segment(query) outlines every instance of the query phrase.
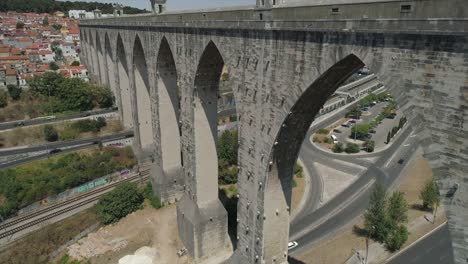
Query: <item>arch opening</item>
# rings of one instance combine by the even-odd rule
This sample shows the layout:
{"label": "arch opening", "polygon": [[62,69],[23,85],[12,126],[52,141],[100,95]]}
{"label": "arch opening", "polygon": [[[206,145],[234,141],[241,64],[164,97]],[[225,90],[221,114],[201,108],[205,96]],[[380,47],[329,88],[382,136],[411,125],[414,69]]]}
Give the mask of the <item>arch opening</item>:
{"label": "arch opening", "polygon": [[194,122],[195,152],[195,168],[197,180],[197,196],[199,204],[209,203],[218,199],[217,194],[211,191],[217,189],[218,177],[218,159],[216,145],[217,141],[218,107],[219,85],[220,79],[224,65],[224,61],[219,51],[212,41],[210,42],[204,51],[201,57],[196,74],[194,86]]}
{"label": "arch opening", "polygon": [[106,64],[106,70],[107,68],[106,75],[107,79],[106,82],[110,88],[114,97],[114,103],[119,104],[117,101],[117,96],[115,80],[115,74],[114,61],[112,51],[108,34],[106,32],[105,36],[104,51],[104,55],[105,59],[104,60]]}
{"label": "arch opening", "polygon": [[179,125],[180,111],[180,93],[177,81],[177,72],[174,57],[166,38],[163,38],[160,45],[157,59],[156,72],[158,92],[158,106],[159,116],[162,163],[162,168],[166,173],[177,172],[183,165],[180,142],[181,132]]}
{"label": "arch opening", "polygon": [[359,58],[352,54],[338,62],[330,68],[311,84],[303,93],[293,106],[290,112],[283,122],[275,140],[275,145],[272,150],[270,158],[272,164],[266,180],[264,196],[264,215],[266,220],[264,221],[263,230],[276,230],[276,232],[263,232],[263,236],[264,245],[268,244],[262,257],[266,261],[268,262],[274,259],[280,263],[287,262],[287,256],[282,255],[276,255],[280,252],[287,252],[287,247],[289,236],[289,211],[291,207],[292,179],[294,173],[294,169],[299,153],[300,148],[315,117],[327,100],[338,88],[342,84],[353,74],[362,68],[364,64]]}
{"label": "arch opening", "polygon": [[148,74],[147,65],[143,48],[139,37],[137,36],[135,40],[133,55],[133,67],[135,82],[134,84],[136,96],[136,107],[138,119],[138,124],[140,139],[140,146],[144,149],[149,148],[153,143],[153,131],[152,118],[150,94],[149,78]]}
{"label": "arch opening", "polygon": [[128,66],[125,49],[122,39],[121,39],[120,34],[117,39],[117,45],[116,54],[117,64],[119,89],[122,107],[122,114],[123,124],[125,128],[133,128],[133,122],[131,102],[130,94],[130,85],[128,71]]}

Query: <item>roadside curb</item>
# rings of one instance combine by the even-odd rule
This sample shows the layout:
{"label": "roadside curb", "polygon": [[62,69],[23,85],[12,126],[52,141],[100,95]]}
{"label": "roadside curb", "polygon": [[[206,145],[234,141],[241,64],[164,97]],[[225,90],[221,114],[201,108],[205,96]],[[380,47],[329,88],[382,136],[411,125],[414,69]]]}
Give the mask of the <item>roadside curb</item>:
{"label": "roadside curb", "polygon": [[[302,211],[302,210],[306,204],[307,199],[306,198],[310,191],[311,177],[310,173],[308,169],[303,163],[301,159],[302,158],[298,158],[297,163],[303,168],[303,172],[304,184],[305,184],[304,188],[304,192],[298,205],[293,211],[290,217],[290,222],[291,222],[297,217],[298,213]],[[323,180],[321,176],[319,175],[320,180],[322,183],[322,187],[323,185]],[[322,196],[323,194],[323,187],[322,189]]]}

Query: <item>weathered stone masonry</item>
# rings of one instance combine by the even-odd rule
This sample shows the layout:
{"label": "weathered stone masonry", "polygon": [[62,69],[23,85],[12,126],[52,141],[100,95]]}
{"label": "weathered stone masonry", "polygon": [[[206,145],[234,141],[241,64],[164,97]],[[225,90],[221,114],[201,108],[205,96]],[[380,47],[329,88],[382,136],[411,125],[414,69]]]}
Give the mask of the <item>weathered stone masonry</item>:
{"label": "weathered stone masonry", "polygon": [[[456,10],[447,8],[438,1],[396,1],[386,3],[340,6],[343,19],[321,18],[330,12],[330,6],[239,10],[199,13],[181,13],[84,21],[81,25],[87,65],[92,66],[90,50],[96,45],[91,36],[100,36],[102,44],[106,35],[109,39],[113,63],[118,63],[117,40],[122,40],[127,66],[132,107],[120,111],[130,111],[137,137],[139,133],[134,70],[134,42],[139,37],[146,62],[148,79],[154,146],[149,155],[154,161],[152,172],[153,186],[165,201],[178,199],[178,224],[182,239],[192,255],[201,260],[230,249],[227,234],[226,212],[217,198],[216,184],[204,160],[204,151],[214,146],[214,138],[198,137],[196,133],[209,135],[204,125],[212,126],[213,91],[218,87],[214,80],[221,64],[229,68],[240,122],[238,230],[237,247],[231,261],[239,263],[286,263],[292,169],[301,143],[313,117],[341,81],[364,63],[377,73],[391,92],[405,101],[406,113],[421,121],[418,127],[426,154],[445,199],[457,263],[465,263],[468,256],[467,244],[468,230],[468,153],[467,112],[468,104],[468,47],[466,7],[462,5]],[[400,5],[407,2],[412,4],[413,13],[400,15]],[[180,145],[181,157],[168,149],[170,145]],[[180,138],[166,134],[180,125]],[[120,90],[119,73],[115,70],[115,90]],[[175,101],[179,95],[181,111],[179,116]],[[358,10],[353,20],[347,10]],[[373,17],[377,8],[386,10]],[[206,186],[214,186],[211,195]],[[452,7],[462,2],[453,0]],[[361,13],[366,13],[368,18],[362,19]],[[176,76],[176,82],[166,76]],[[164,66],[157,60],[165,60]]]}

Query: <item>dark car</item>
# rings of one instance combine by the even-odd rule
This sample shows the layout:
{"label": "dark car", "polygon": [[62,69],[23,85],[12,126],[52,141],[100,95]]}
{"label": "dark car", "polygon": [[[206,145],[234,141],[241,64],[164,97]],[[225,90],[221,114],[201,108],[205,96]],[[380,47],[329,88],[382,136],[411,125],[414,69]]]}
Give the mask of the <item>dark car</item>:
{"label": "dark car", "polygon": [[334,129],[333,132],[338,133],[342,133],[342,131],[338,129]]}
{"label": "dark car", "polygon": [[368,131],[371,133],[374,134],[376,133],[376,130],[372,129]]}
{"label": "dark car", "polygon": [[371,134],[367,134],[363,137],[366,139],[371,139],[372,137],[372,135]]}
{"label": "dark car", "polygon": [[62,152],[62,150],[58,148],[56,149],[54,149],[50,151],[50,154],[55,154],[61,152]]}
{"label": "dark car", "polygon": [[398,162],[398,164],[403,164],[404,163],[404,159],[399,159]]}
{"label": "dark car", "polygon": [[356,120],[352,119],[354,120],[350,120],[349,122],[355,124],[356,122]]}
{"label": "dark car", "polygon": [[26,124],[22,121],[20,122],[18,122],[14,124],[14,127],[24,126]]}

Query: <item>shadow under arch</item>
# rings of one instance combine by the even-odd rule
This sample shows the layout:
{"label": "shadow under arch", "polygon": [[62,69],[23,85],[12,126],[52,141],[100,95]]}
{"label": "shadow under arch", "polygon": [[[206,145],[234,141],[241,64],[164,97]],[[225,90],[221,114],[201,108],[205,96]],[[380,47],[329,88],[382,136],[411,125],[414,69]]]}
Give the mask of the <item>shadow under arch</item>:
{"label": "shadow under arch", "polygon": [[98,76],[99,71],[97,61],[97,59],[96,44],[92,34],[91,30],[88,32],[89,36],[89,52],[91,59],[90,63],[91,67],[91,76],[93,77],[92,80],[95,81],[97,77],[98,78],[99,78],[99,74]]}
{"label": "shadow under arch", "polygon": [[156,151],[160,152],[158,156],[160,157],[159,164],[155,186],[155,190],[163,202],[170,202],[180,198],[180,193],[169,191],[177,189],[183,184],[181,179],[183,175],[182,174],[183,159],[181,151],[181,130],[179,126],[180,114],[180,93],[177,81],[178,76],[175,61],[169,44],[165,36],[160,43],[157,56],[156,67],[157,107],[159,123],[159,142],[155,143],[160,146]]}
{"label": "shadow under arch", "polygon": [[140,37],[136,35],[133,48],[133,58],[134,84],[136,99],[136,107],[138,122],[138,129],[141,149],[148,149],[154,143],[153,134],[152,116],[150,94],[149,78],[147,65],[144,51]]}
{"label": "shadow under arch", "polygon": [[121,101],[122,110],[121,110],[123,122],[125,128],[133,128],[133,122],[131,102],[130,94],[130,85],[128,71],[128,64],[125,49],[120,33],[117,38],[116,53],[116,59],[118,75],[118,87],[120,95]]}
{"label": "shadow under arch", "polygon": [[103,53],[103,48],[101,43],[101,39],[99,35],[99,32],[96,32],[95,43],[96,41],[96,56],[98,71],[99,77],[98,79],[101,85],[107,85],[107,75],[108,73],[107,68],[105,64]]}
{"label": "shadow under arch", "polygon": [[115,78],[115,70],[114,57],[112,53],[112,48],[110,44],[110,40],[107,32],[105,33],[104,42],[104,59],[106,67],[108,74],[106,74],[107,79],[106,81],[111,90],[114,97],[114,103],[118,105],[120,109],[120,104],[118,101],[120,97],[118,96],[116,87]]}
{"label": "shadow under arch", "polygon": [[[326,101],[349,77],[360,69],[365,65],[356,55],[350,54],[335,64],[324,73],[307,88],[293,106],[281,126],[274,143],[270,158],[271,163],[266,181],[264,195],[264,214],[265,220],[263,226],[263,236],[264,245],[268,245],[263,253],[263,259],[268,262],[275,258],[280,263],[285,262],[287,257],[285,253],[277,257],[278,252],[287,252],[287,247],[289,236],[289,209],[291,205],[292,179],[295,163],[297,159],[301,145],[316,115],[324,105]],[[266,232],[266,230],[276,230],[276,232]]]}

